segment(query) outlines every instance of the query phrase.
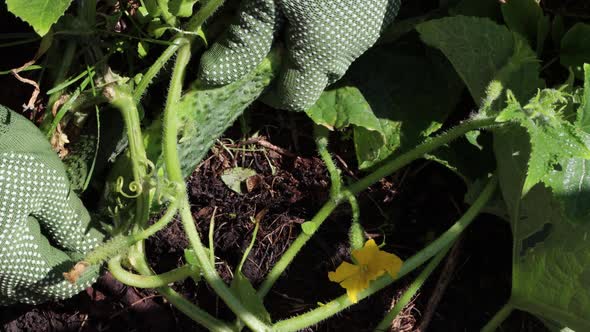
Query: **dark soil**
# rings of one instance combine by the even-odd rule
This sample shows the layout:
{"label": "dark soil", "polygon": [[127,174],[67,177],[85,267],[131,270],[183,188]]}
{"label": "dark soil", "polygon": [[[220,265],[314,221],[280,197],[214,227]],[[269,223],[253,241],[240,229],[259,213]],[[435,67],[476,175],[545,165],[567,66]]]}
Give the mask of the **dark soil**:
{"label": "dark soil", "polygon": [[[274,111],[272,119],[263,105],[256,105],[248,114],[247,121],[259,135],[259,139],[282,149],[266,148],[256,142],[241,144],[242,133],[237,125],[232,128],[188,180],[193,215],[202,234],[207,234],[215,210],[214,245],[220,274],[228,282],[252,238],[254,227],[252,218],[259,219],[260,227],[254,246],[243,268],[244,274],[257,286],[299,233],[303,222],[310,219],[327,199],[329,182],[324,165],[316,155],[309,121],[302,115]],[[478,331],[507,300],[510,292],[511,260],[511,230],[503,220],[482,214],[463,235],[456,256],[449,262],[450,272],[443,276],[438,269],[404,313],[402,320],[396,321],[397,331],[415,331],[432,312],[427,331]],[[387,245],[384,249],[406,258],[417,252],[450,226],[468,207],[462,202],[466,187],[453,173],[434,163],[418,161],[369,189],[359,197],[362,222],[368,234]],[[0,308],[0,331],[200,331],[204,330],[167,303],[153,291],[128,288],[105,273],[93,287],[69,300],[34,306],[20,305]],[[302,313],[343,294],[344,290],[326,277],[344,260],[349,260],[347,235],[351,213],[345,205],[336,210],[302,251],[265,299],[265,303],[274,321]],[[386,289],[308,331],[371,331],[416,275],[410,275]],[[147,241],[148,258],[158,273],[183,265],[183,253],[188,244],[180,223],[174,220],[170,226]],[[203,281],[197,285],[190,279],[172,286],[177,291],[215,316],[233,320],[232,314]],[[331,148],[345,177],[350,179],[363,176],[357,169],[352,144],[341,135],[333,135]],[[10,75],[0,76],[0,102],[19,111],[33,89],[19,83]],[[585,1],[547,1],[543,2],[547,12],[575,19],[590,19],[590,5]],[[231,190],[221,181],[220,175],[226,170],[237,166],[251,168],[257,173],[242,195]],[[545,331],[543,325],[532,316],[522,312],[514,312],[503,325],[504,331]],[[0,70],[14,68],[29,60],[36,50],[30,45],[4,49]],[[0,12],[0,28],[4,32],[22,32],[31,30],[10,16]],[[428,301],[435,295],[442,295],[441,301],[435,305]],[[448,288],[441,287],[441,278],[451,278]]]}
{"label": "dark soil", "polygon": [[[268,125],[257,129],[264,140],[284,149],[279,152],[264,148],[257,144],[239,145],[240,132],[237,127],[228,131],[229,138],[217,145],[189,179],[192,210],[201,234],[207,234],[213,212],[216,207],[214,240],[219,272],[228,281],[250,241],[254,227],[251,218],[261,217],[257,239],[242,272],[257,286],[300,230],[300,224],[312,217],[327,197],[329,182],[323,163],[314,154],[312,137],[300,133],[310,133],[309,122],[301,115],[279,113],[274,123],[264,120]],[[509,297],[511,239],[509,227],[501,220],[483,214],[464,235],[449,286],[442,295],[442,301],[435,307],[428,307],[429,298],[438,291],[439,274],[435,273],[405,314],[399,331],[413,331],[421,322],[421,315],[429,309],[435,313],[430,322],[429,331],[477,331]],[[362,219],[368,233],[387,244],[386,249],[406,259],[451,225],[467,208],[462,202],[465,187],[452,173],[434,163],[416,162],[373,187],[360,197]],[[7,331],[168,331],[203,330],[153,292],[124,287],[107,274],[92,288],[70,300],[36,306],[13,306],[0,311],[0,325]],[[328,281],[327,274],[348,258],[347,232],[350,219],[348,208],[342,207],[333,214],[303,250],[266,298],[265,303],[275,321],[302,313],[344,293],[339,285]],[[411,280],[410,276],[337,316],[322,323],[308,331],[371,331]],[[183,250],[188,244],[179,221],[174,221],[170,226],[147,241],[148,258],[156,271],[162,272],[183,264]],[[177,291],[216,316],[231,320],[233,315],[202,281],[196,286],[191,279],[173,286]],[[246,187],[243,194],[234,193],[219,179],[222,171],[236,166],[252,168],[258,175],[250,191]],[[332,144],[341,166],[350,177],[361,176],[354,168],[354,160],[349,142],[339,141]],[[542,325],[529,315],[516,312],[505,325],[509,331],[542,331]],[[250,123],[264,123],[259,120],[268,113],[263,109],[250,112]]]}

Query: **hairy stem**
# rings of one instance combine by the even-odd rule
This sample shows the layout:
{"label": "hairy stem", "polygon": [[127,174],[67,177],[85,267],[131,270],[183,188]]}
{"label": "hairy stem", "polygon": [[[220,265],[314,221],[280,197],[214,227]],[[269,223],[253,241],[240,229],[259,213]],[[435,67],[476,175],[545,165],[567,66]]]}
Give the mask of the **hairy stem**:
{"label": "hairy stem", "polygon": [[[175,291],[167,286],[159,287],[156,290],[166,298],[170,303],[193,320],[211,331],[228,332],[234,331],[230,326],[219,320],[192,303],[188,301]],[[154,275],[149,267],[146,260],[145,255],[139,255],[136,257],[130,257],[133,261],[134,268],[143,275],[148,276]]]}
{"label": "hairy stem", "polygon": [[510,301],[502,307],[492,318],[482,329],[481,332],[492,332],[496,331],[503,321],[511,314],[514,309],[514,307],[511,303]]}
{"label": "hairy stem", "polygon": [[186,279],[186,278],[199,273],[198,269],[190,265],[186,265],[161,274],[148,276],[135,274],[127,271],[121,265],[121,258],[119,256],[110,260],[108,264],[109,270],[116,279],[129,286],[141,288],[156,288],[165,286],[172,283]]}
{"label": "hairy stem", "polygon": [[329,173],[331,182],[330,195],[331,199],[337,200],[340,194],[342,183],[340,173],[340,171],[335,164],[328,150],[328,137],[329,133],[328,129],[323,126],[315,125],[314,128],[314,135],[318,152],[321,158],[324,162]]}
{"label": "hairy stem", "polygon": [[105,94],[110,101],[112,105],[119,109],[123,117],[127,133],[129,144],[130,160],[132,164],[133,182],[133,188],[139,195],[136,202],[135,226],[143,228],[149,219],[149,192],[146,167],[148,161],[141,132],[139,113],[137,109],[136,104],[128,87],[121,85],[112,85],[104,89]]}
{"label": "hairy stem", "polygon": [[451,129],[445,133],[430,139],[382,166],[370,174],[342,190],[337,200],[332,199],[325,203],[324,205],[311,221],[316,224],[315,230],[308,233],[302,232],[274,266],[262,284],[258,292],[259,297],[264,297],[301,249],[331,213],[342,201],[345,196],[341,193],[347,191],[353,194],[357,194],[377,182],[382,178],[391,174],[415,160],[421,158],[426,154],[460,137],[470,131],[479,128],[491,126],[495,124],[495,118],[486,118],[468,121]]}
{"label": "hairy stem", "polygon": [[412,283],[400,298],[392,309],[387,313],[383,319],[375,329],[374,332],[385,332],[390,330],[393,321],[412,299],[424,283],[446,255],[452,246],[452,243],[442,250],[433,258],[419,275]]}
{"label": "hairy stem", "polygon": [[185,185],[181,170],[177,147],[177,122],[176,107],[180,98],[184,73],[190,57],[190,47],[186,45],[180,48],[178,54],[172,77],[164,114],[163,124],[164,128],[163,143],[163,153],[167,175],[170,181],[184,187],[185,191],[179,200],[180,208],[180,215],[185,232],[201,266],[204,277],[212,288],[239,318],[254,331],[269,331],[269,326],[263,322],[246,308],[232,292],[218,274],[207,253],[202,243],[191,213]]}
{"label": "hairy stem", "polygon": [[[452,243],[471,223],[483,208],[492,196],[497,186],[497,180],[494,175],[489,181],[480,195],[473,204],[459,220],[449,229],[438,238],[425,248],[404,262],[398,274],[393,278],[387,274],[372,282],[369,287],[358,295],[358,300],[361,300],[379,291],[415,269],[437,254]],[[331,301],[324,305],[299,316],[280,321],[273,325],[273,330],[284,332],[301,330],[309,326],[314,325],[330,317],[347,308],[353,304],[346,294]]]}
{"label": "hairy stem", "polygon": [[[133,96],[136,101],[139,101],[152,81],[162,68],[178,50],[182,46],[188,41],[191,43],[195,39],[194,35],[186,35],[179,33],[173,38],[172,45],[168,46],[164,52],[160,56],[152,65],[144,75],[135,90]],[[206,2],[204,6],[192,17],[187,26],[187,30],[191,32],[195,32],[199,30],[207,19],[212,16],[215,11],[224,3],[224,0],[211,0]]]}

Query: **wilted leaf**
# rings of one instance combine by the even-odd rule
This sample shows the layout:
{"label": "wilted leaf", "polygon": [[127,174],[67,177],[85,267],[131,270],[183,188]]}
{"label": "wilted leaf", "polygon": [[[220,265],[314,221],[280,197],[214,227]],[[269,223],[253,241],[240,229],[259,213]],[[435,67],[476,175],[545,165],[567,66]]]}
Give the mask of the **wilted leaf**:
{"label": "wilted leaf", "polygon": [[371,107],[357,88],[349,86],[345,86],[325,91],[314,105],[305,112],[315,123],[326,127],[330,129],[341,129],[353,125],[364,128],[370,131],[374,131],[381,132],[381,127],[379,121],[372,111]]}
{"label": "wilted leaf", "polygon": [[229,188],[238,193],[242,193],[241,185],[249,178],[258,174],[254,170],[247,168],[237,167],[225,170],[221,177],[222,180]]}

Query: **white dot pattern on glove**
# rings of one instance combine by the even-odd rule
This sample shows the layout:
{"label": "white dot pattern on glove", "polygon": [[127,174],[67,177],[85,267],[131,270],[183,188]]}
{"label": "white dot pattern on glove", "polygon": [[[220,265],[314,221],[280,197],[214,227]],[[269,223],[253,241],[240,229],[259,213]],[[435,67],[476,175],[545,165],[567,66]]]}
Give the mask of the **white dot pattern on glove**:
{"label": "white dot pattern on glove", "polygon": [[57,300],[71,297],[90,285],[91,280],[82,285],[73,285],[66,281],[60,273],[69,267],[59,265],[70,263],[68,255],[53,247],[41,234],[39,226],[57,246],[84,254],[99,244],[98,239],[84,233],[85,229],[81,224],[81,212],[73,207],[72,200],[78,200],[68,188],[68,182],[63,173],[48,166],[32,154],[6,152],[0,154],[0,306],[18,302],[34,304],[51,299]]}
{"label": "white dot pattern on glove", "polygon": [[232,25],[227,33],[226,37],[222,42],[214,44],[208,52],[202,57],[200,75],[202,80],[209,85],[223,85],[231,83],[239,79],[252,70],[258,65],[270,50],[274,32],[278,25],[278,14],[274,0],[252,0],[244,3],[237,24]]}
{"label": "white dot pattern on glove", "polygon": [[270,49],[273,34],[280,22],[285,21],[287,38],[286,42],[289,53],[288,62],[280,78],[278,91],[286,107],[292,110],[301,111],[307,109],[313,105],[327,85],[332,83],[342,77],[352,62],[376,42],[380,34],[394,18],[400,8],[400,0],[369,0],[365,1],[351,0],[249,0],[244,3],[240,18],[239,24],[231,27],[226,39],[216,44],[202,57],[200,77],[208,84],[226,84],[235,81],[253,68]]}

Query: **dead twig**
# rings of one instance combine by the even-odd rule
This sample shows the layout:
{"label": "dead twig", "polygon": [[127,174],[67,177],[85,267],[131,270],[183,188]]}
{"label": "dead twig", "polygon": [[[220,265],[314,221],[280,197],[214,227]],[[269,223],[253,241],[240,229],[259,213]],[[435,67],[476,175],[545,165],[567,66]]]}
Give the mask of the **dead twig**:
{"label": "dead twig", "polygon": [[241,142],[237,145],[240,146],[251,144],[255,144],[276,152],[291,158],[297,158],[297,155],[283,148],[274,145],[269,142],[263,137],[254,137],[256,138],[251,138],[242,142]]}
{"label": "dead twig", "polygon": [[419,326],[414,332],[424,332],[428,327],[439,303],[449,284],[453,277],[454,272],[456,268],[459,254],[460,254],[461,248],[462,237],[459,238],[451,250],[443,268],[433,293],[429,300],[421,322]]}

